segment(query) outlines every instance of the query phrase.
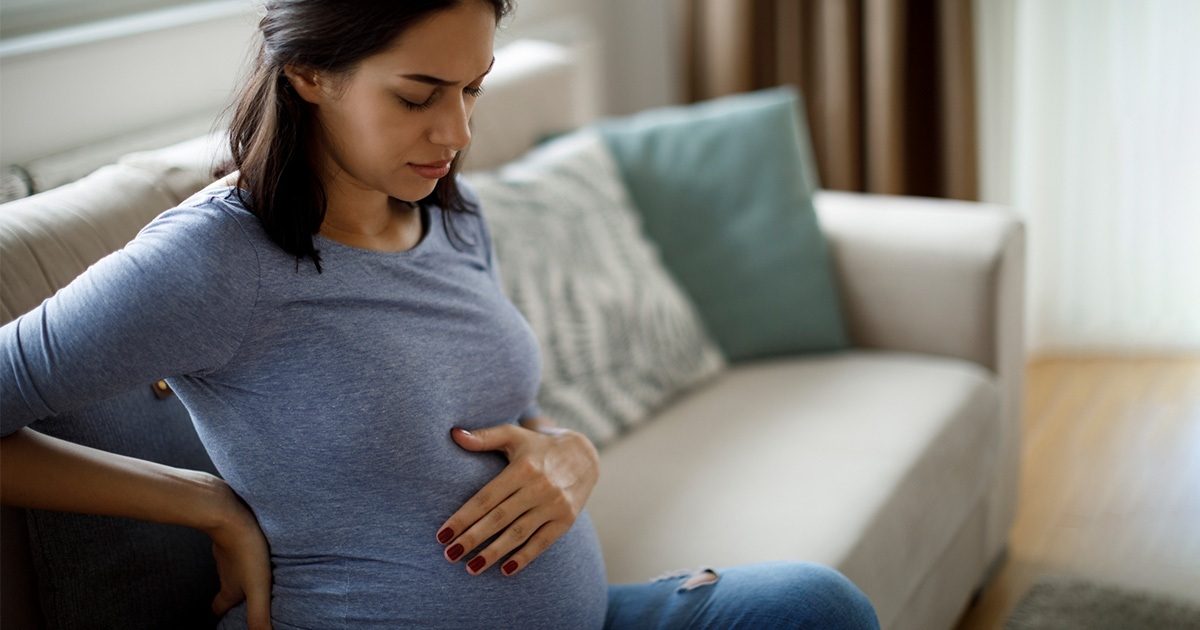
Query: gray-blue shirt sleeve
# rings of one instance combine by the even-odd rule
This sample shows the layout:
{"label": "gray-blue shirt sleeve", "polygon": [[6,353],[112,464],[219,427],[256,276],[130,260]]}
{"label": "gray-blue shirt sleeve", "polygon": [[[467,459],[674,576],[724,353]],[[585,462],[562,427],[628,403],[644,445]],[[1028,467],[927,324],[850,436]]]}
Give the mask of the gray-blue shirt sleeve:
{"label": "gray-blue shirt sleeve", "polygon": [[[505,292],[500,271],[500,265],[494,251],[492,237],[483,210],[482,203],[478,195],[466,180],[460,176],[457,181],[460,192],[466,201],[476,209],[481,239],[488,262],[488,267],[493,279],[502,292]],[[536,399],[519,415],[521,419],[541,416],[543,413]]]}
{"label": "gray-blue shirt sleeve", "polygon": [[258,294],[260,273],[257,252],[236,216],[218,203],[207,199],[191,206],[178,206],[162,212],[121,249],[105,256],[36,307],[0,328],[0,438],[34,422],[172,375],[200,375],[221,367],[235,354],[250,325]]}

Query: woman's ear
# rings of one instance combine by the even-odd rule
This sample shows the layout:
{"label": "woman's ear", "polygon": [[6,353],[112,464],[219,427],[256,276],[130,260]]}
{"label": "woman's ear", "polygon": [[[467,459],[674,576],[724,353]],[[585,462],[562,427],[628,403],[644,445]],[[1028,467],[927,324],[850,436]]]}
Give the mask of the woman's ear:
{"label": "woman's ear", "polygon": [[298,95],[307,102],[317,104],[324,98],[323,88],[318,73],[289,64],[285,64],[283,71],[286,79]]}

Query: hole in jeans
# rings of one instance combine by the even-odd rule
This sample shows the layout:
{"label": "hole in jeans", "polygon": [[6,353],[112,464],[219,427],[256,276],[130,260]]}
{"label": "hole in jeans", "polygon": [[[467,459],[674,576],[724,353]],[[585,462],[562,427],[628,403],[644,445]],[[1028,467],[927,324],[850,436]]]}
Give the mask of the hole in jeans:
{"label": "hole in jeans", "polygon": [[694,572],[677,590],[677,592],[689,591],[704,585],[709,585],[717,582],[720,576],[711,568],[705,567]]}

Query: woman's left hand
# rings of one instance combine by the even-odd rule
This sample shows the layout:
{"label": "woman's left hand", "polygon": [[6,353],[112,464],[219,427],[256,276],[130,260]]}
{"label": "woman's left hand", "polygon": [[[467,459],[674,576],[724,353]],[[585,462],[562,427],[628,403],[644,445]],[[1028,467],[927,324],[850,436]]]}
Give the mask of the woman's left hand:
{"label": "woman's left hand", "polygon": [[462,448],[472,451],[502,450],[510,462],[504,470],[480,490],[438,529],[437,540],[445,546],[444,556],[453,563],[500,531],[504,532],[476,555],[467,565],[468,572],[476,576],[507,554],[520,547],[501,567],[502,574],[511,575],[522,570],[570,528],[581,511],[599,477],[599,457],[594,445],[582,433],[557,427],[534,430],[512,424],[503,424],[467,432],[456,428],[451,431],[452,439]]}

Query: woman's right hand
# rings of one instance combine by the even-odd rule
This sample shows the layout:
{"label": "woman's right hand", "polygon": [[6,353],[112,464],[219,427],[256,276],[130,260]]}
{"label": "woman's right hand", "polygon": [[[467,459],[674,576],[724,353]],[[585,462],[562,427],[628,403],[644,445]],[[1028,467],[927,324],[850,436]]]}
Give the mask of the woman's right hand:
{"label": "woman's right hand", "polygon": [[212,610],[219,617],[245,599],[248,630],[271,630],[270,601],[272,586],[272,577],[269,545],[252,511],[233,490],[222,482],[226,491],[222,493],[220,523],[207,532],[212,540],[212,548],[220,580],[220,590],[212,604]]}

